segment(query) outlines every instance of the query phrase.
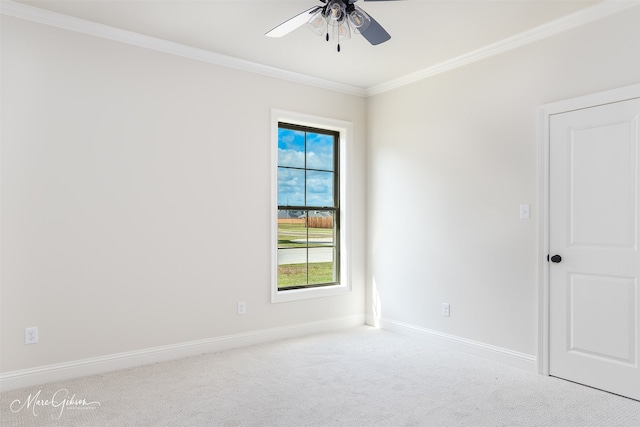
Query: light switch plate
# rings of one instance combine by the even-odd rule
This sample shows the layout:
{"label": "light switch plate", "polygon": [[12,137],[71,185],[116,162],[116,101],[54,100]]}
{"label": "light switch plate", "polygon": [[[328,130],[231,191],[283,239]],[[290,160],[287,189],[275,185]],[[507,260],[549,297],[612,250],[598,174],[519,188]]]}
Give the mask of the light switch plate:
{"label": "light switch plate", "polygon": [[530,205],[528,204],[521,204],[520,207],[520,219],[530,219]]}

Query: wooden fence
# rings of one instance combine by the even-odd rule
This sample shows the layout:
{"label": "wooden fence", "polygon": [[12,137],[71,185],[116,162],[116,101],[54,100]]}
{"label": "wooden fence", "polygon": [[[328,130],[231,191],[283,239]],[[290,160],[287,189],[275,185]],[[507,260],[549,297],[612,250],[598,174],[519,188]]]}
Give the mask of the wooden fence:
{"label": "wooden fence", "polygon": [[306,224],[306,218],[279,218],[278,221],[279,224]]}
{"label": "wooden fence", "polygon": [[333,228],[333,217],[309,217],[308,220],[308,227],[311,228],[326,228],[330,229]]}
{"label": "wooden fence", "polygon": [[288,224],[303,224],[311,228],[325,228],[329,229],[333,228],[333,217],[312,217],[308,218],[279,218],[277,223]]}

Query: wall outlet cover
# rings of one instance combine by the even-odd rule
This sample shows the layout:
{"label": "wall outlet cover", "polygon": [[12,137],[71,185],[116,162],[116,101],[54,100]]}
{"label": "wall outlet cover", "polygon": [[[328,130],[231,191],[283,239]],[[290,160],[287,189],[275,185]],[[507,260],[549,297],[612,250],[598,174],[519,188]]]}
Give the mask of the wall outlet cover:
{"label": "wall outlet cover", "polygon": [[38,343],[38,327],[27,327],[29,328],[25,328],[25,344],[34,344]]}
{"label": "wall outlet cover", "polygon": [[448,303],[442,303],[442,315],[446,317],[450,317],[450,304]]}
{"label": "wall outlet cover", "polygon": [[242,315],[246,314],[246,302],[242,301],[240,302],[238,302],[237,309],[237,313],[238,315]]}

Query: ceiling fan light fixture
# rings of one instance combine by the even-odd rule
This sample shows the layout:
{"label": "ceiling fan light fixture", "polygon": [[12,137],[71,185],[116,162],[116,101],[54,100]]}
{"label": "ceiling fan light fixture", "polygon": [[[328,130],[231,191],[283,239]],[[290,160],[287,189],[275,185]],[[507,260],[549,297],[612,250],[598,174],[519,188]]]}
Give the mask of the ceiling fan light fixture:
{"label": "ceiling fan light fixture", "polygon": [[371,19],[367,13],[363,10],[357,6],[354,6],[354,10],[348,14],[348,19],[351,24],[356,32],[359,33],[366,30],[371,22]]}
{"label": "ceiling fan light fixture", "polygon": [[[264,34],[269,37],[281,37],[306,24],[315,33],[322,36],[328,41],[332,38],[337,41],[337,49],[340,53],[340,40],[351,38],[352,31],[363,36],[371,45],[377,45],[388,41],[391,37],[383,27],[371,16],[354,4],[358,0],[320,0],[324,5],[315,6],[296,15]],[[372,1],[390,1],[388,0],[368,0]]]}
{"label": "ceiling fan light fixture", "polygon": [[327,23],[325,18],[322,12],[322,9],[320,9],[311,16],[307,24],[308,28],[309,28],[316,34],[320,36],[324,35],[326,32]]}
{"label": "ceiling fan light fixture", "polygon": [[345,19],[339,26],[334,26],[333,29],[333,35],[332,33],[333,40],[337,40],[350,39],[351,37],[351,30],[350,26]]}
{"label": "ceiling fan light fixture", "polygon": [[340,26],[343,21],[344,21],[346,13],[346,7],[342,0],[331,0],[327,5],[325,14],[328,25],[335,26]]}

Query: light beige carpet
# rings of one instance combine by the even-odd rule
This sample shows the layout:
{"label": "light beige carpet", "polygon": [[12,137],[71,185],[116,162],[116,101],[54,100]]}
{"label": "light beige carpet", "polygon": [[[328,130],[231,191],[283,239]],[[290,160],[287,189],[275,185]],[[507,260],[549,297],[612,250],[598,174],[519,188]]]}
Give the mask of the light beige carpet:
{"label": "light beige carpet", "polygon": [[[640,426],[640,402],[557,379],[537,375],[462,353],[431,345],[421,340],[365,327],[198,356],[96,376],[88,377],[3,393],[0,410],[2,426],[296,426]],[[56,407],[49,404],[19,408],[29,396],[38,395],[40,400],[50,399],[58,391],[58,402],[65,393],[68,389],[68,400],[74,394],[76,401]]]}

